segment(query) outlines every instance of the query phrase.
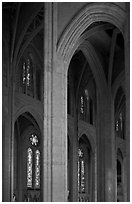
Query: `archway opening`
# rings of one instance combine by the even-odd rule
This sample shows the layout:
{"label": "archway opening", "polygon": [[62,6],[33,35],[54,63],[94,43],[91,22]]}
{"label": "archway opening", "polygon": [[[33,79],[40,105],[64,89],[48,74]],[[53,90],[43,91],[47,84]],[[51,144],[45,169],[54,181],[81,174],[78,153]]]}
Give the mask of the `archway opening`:
{"label": "archway opening", "polygon": [[23,202],[38,202],[42,200],[42,195],[41,191],[42,187],[42,152],[41,133],[38,125],[36,121],[30,113],[26,112],[25,113],[19,116],[16,121],[14,127],[14,180],[14,193],[13,197],[14,201]]}
{"label": "archway opening", "polygon": [[[91,174],[90,165],[91,160],[90,155],[90,144],[88,149],[88,143],[85,137],[82,137],[82,139],[79,139],[79,133],[82,128],[85,132],[89,124],[90,127],[89,130],[89,134],[92,128],[94,129],[96,125],[96,84],[90,67],[86,58],[81,50],[77,50],[72,58],[69,66],[68,75],[68,87],[67,100],[68,108],[67,106],[68,122],[68,126],[72,133],[67,135],[71,138],[67,140],[72,141],[69,146],[69,141],[68,144],[68,177],[69,177],[68,181],[70,181],[70,186],[68,186],[68,201],[80,201],[78,202],[93,201],[94,199],[93,197],[91,183],[89,183],[90,179],[89,175]],[[84,186],[85,190],[83,190],[82,183],[83,177],[82,173],[83,168],[86,173],[85,183]],[[79,157],[79,153],[82,147],[84,152],[85,157]],[[87,165],[84,168],[84,162]],[[82,179],[80,180],[81,176]]]}

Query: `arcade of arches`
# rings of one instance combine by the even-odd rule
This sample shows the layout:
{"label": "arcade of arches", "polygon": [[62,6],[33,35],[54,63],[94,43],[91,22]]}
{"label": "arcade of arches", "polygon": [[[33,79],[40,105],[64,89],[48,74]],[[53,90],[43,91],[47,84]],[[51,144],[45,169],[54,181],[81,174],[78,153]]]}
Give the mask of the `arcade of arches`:
{"label": "arcade of arches", "polygon": [[2,25],[2,88],[3,92],[2,103],[3,112],[2,121],[2,166],[3,170],[2,179],[2,201],[49,202],[95,202],[130,201],[130,85],[130,71],[129,56],[130,52],[129,29],[130,14],[129,9],[129,3],[83,2],[46,2],[42,3],[16,2],[3,2]]}

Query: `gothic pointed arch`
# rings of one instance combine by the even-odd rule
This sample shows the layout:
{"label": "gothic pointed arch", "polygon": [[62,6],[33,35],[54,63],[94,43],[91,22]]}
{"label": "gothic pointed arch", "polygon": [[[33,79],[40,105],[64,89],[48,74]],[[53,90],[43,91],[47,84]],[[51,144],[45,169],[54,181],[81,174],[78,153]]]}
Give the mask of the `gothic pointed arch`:
{"label": "gothic pointed arch", "polygon": [[17,118],[14,127],[14,157],[13,155],[14,160],[13,181],[14,179],[13,192],[14,190],[13,197],[14,201],[25,201],[30,202],[32,201],[37,202],[42,200],[42,146],[42,141],[41,132],[38,125],[36,121],[33,117],[29,112],[25,112]]}
{"label": "gothic pointed arch", "polygon": [[[110,23],[114,25],[118,28],[119,28],[122,33],[123,33],[123,28],[125,20],[125,11],[119,6],[113,3],[109,3],[106,5],[102,4],[104,3],[99,3],[98,5],[95,3],[91,3],[81,10],[75,17],[66,29],[61,37],[58,42],[58,49],[57,47],[58,52],[62,55],[65,61],[69,61],[71,60],[66,57],[71,56],[71,51],[80,36],[85,30],[85,29],[93,23],[99,21],[109,22]],[[85,23],[81,24],[83,20],[83,22]],[[108,7],[108,9],[105,8]],[[70,43],[70,47],[69,45]]]}

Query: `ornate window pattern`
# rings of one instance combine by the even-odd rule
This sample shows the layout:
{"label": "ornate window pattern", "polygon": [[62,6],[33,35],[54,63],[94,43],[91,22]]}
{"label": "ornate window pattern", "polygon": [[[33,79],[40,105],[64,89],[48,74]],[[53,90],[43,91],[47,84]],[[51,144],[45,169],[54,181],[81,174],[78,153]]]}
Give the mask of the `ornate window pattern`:
{"label": "ornate window pattern", "polygon": [[26,83],[26,63],[24,61],[23,66],[23,70],[22,75],[23,79],[22,82],[23,80],[23,85],[27,84]]}
{"label": "ornate window pattern", "polygon": [[125,121],[123,113],[124,112],[120,112],[118,116],[118,120],[117,118],[115,125],[115,130],[117,134],[117,136],[123,139],[125,138],[124,133],[125,135]]}
{"label": "ornate window pattern", "polygon": [[33,96],[33,85],[34,87],[33,82],[33,65],[32,60],[29,56],[26,60],[25,59],[22,65],[22,79],[23,93],[27,94],[28,95]]}
{"label": "ornate window pattern", "polygon": [[30,138],[31,143],[33,146],[37,146],[38,144],[38,139],[37,135],[32,134]]}
{"label": "ornate window pattern", "polygon": [[33,70],[31,58],[28,58],[27,61],[27,77],[26,75],[27,79],[27,86],[31,88],[32,88],[32,83],[33,79],[32,74],[33,76]]}
{"label": "ornate window pattern", "polygon": [[116,124],[116,130],[118,133],[119,127],[119,121],[117,119]]}
{"label": "ornate window pattern", "polygon": [[31,144],[34,148],[30,148],[30,146],[27,151],[27,188],[28,188],[40,189],[40,150],[38,149],[36,149],[36,147],[38,144],[38,136],[35,134],[31,134],[30,138],[29,136],[29,142],[30,140]]}
{"label": "ornate window pattern", "polygon": [[85,165],[84,160],[81,160],[81,193],[85,193]]}
{"label": "ornate window pattern", "polygon": [[80,98],[80,111],[82,115],[84,112],[84,97],[82,95]]}
{"label": "ornate window pattern", "polygon": [[84,157],[84,153],[82,149],[79,149],[78,152],[79,159],[78,164],[78,189],[79,193],[85,193],[85,166]]}
{"label": "ornate window pattern", "polygon": [[93,103],[92,99],[89,95],[88,89],[85,89],[84,92],[80,97],[80,109],[79,107],[80,111],[80,119],[81,119],[91,124],[93,124]]}
{"label": "ornate window pattern", "polygon": [[19,69],[17,75],[19,74],[19,79],[17,81],[18,85],[16,89],[16,90],[21,91],[25,94],[34,98],[41,100],[41,74],[42,76],[41,70],[37,63],[32,60],[35,60],[33,55],[31,52],[24,57],[23,58],[20,64],[21,68],[19,72]]}
{"label": "ornate window pattern", "polygon": [[33,168],[32,170],[33,162],[33,152],[31,148],[28,148],[27,153],[27,187],[31,188],[32,186],[32,174]]}
{"label": "ornate window pattern", "polygon": [[35,187],[36,189],[40,188],[40,151],[38,150],[36,150],[35,155]]}
{"label": "ornate window pattern", "polygon": [[38,141],[38,136],[35,134],[31,134],[30,138],[29,136],[29,142],[30,140],[31,144],[34,148],[30,148],[30,146],[27,151],[27,188],[29,188],[40,189],[40,150],[35,148],[36,146],[37,148],[38,143],[39,139]]}

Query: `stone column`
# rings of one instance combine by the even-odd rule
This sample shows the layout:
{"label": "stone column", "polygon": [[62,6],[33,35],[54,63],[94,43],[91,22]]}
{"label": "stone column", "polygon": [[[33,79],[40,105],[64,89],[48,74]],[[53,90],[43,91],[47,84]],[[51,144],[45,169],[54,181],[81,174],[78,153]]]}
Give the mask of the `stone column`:
{"label": "stone column", "polygon": [[98,200],[99,202],[104,201],[106,202],[111,201],[109,202],[115,201],[115,181],[116,177],[115,172],[115,147],[114,126],[114,109],[111,98],[109,92],[107,93],[109,94],[102,94],[102,95],[98,93],[98,97],[97,105],[98,103],[97,120],[97,166],[98,186]]}
{"label": "stone column", "polygon": [[2,139],[2,170],[2,183],[3,181],[2,190],[2,201],[6,202],[10,202],[11,200],[11,161],[11,143],[10,138],[11,134],[10,120],[9,115],[7,115],[3,114],[3,118],[4,118],[2,126],[3,130],[2,131],[3,138]]}
{"label": "stone column", "polygon": [[96,145],[95,151],[93,157],[93,167],[94,171],[93,180],[94,181],[93,188],[93,202],[97,202],[97,147]]}
{"label": "stone column", "polygon": [[102,121],[103,120],[101,108],[102,104],[101,103],[101,97],[99,92],[97,90],[97,114],[96,129],[96,133],[97,149],[97,201],[99,202],[104,201],[104,192],[105,188],[104,173],[104,152],[105,154],[104,147],[104,141],[102,133],[104,131],[102,131],[104,127],[104,125]]}
{"label": "stone column", "polygon": [[105,139],[105,201],[108,202],[114,202],[116,198],[116,181],[117,177],[116,176],[116,149],[115,132],[115,128],[114,111],[114,102],[110,95],[108,98],[108,102],[106,99],[106,106],[105,123],[106,128]]}
{"label": "stone column", "polygon": [[52,30],[52,3],[44,3],[44,116],[43,135],[43,181],[43,185],[42,187],[43,191],[42,193],[43,197],[43,201],[47,202],[51,202],[52,200],[52,128],[51,130],[52,122],[51,116],[52,114],[52,36],[51,38]]}
{"label": "stone column", "polygon": [[60,63],[57,63],[57,69],[53,69],[53,74],[52,95],[52,145],[52,201],[57,202],[62,202],[67,201],[67,149],[67,77],[64,72],[64,65],[63,63],[61,64],[59,59],[56,60]]}
{"label": "stone column", "polygon": [[44,28],[44,168],[43,181],[44,201],[57,202],[62,202],[67,201],[67,96],[66,98],[67,92],[67,77],[64,70],[65,66],[61,57],[56,53],[57,37],[57,3],[45,3],[45,11],[44,17],[45,15]]}
{"label": "stone column", "polygon": [[130,200],[130,6],[129,8],[130,4],[129,2],[125,4],[127,5],[126,6],[127,16],[125,26],[125,38],[124,36],[125,44],[125,75],[126,99],[126,127],[125,131],[126,143],[126,170],[127,184],[126,188],[127,194],[127,202],[131,201]]}
{"label": "stone column", "polygon": [[74,125],[73,129],[74,129],[73,135],[74,133],[72,140],[72,163],[71,161],[72,169],[72,173],[71,171],[72,177],[72,182],[71,197],[71,201],[74,202],[78,202],[78,108],[76,103],[76,99],[74,97]]}
{"label": "stone column", "polygon": [[123,201],[126,202],[127,202],[127,170],[128,172],[127,167],[127,159],[126,154],[122,155],[125,157],[123,157],[122,170],[122,178],[123,188],[122,186],[123,190]]}

